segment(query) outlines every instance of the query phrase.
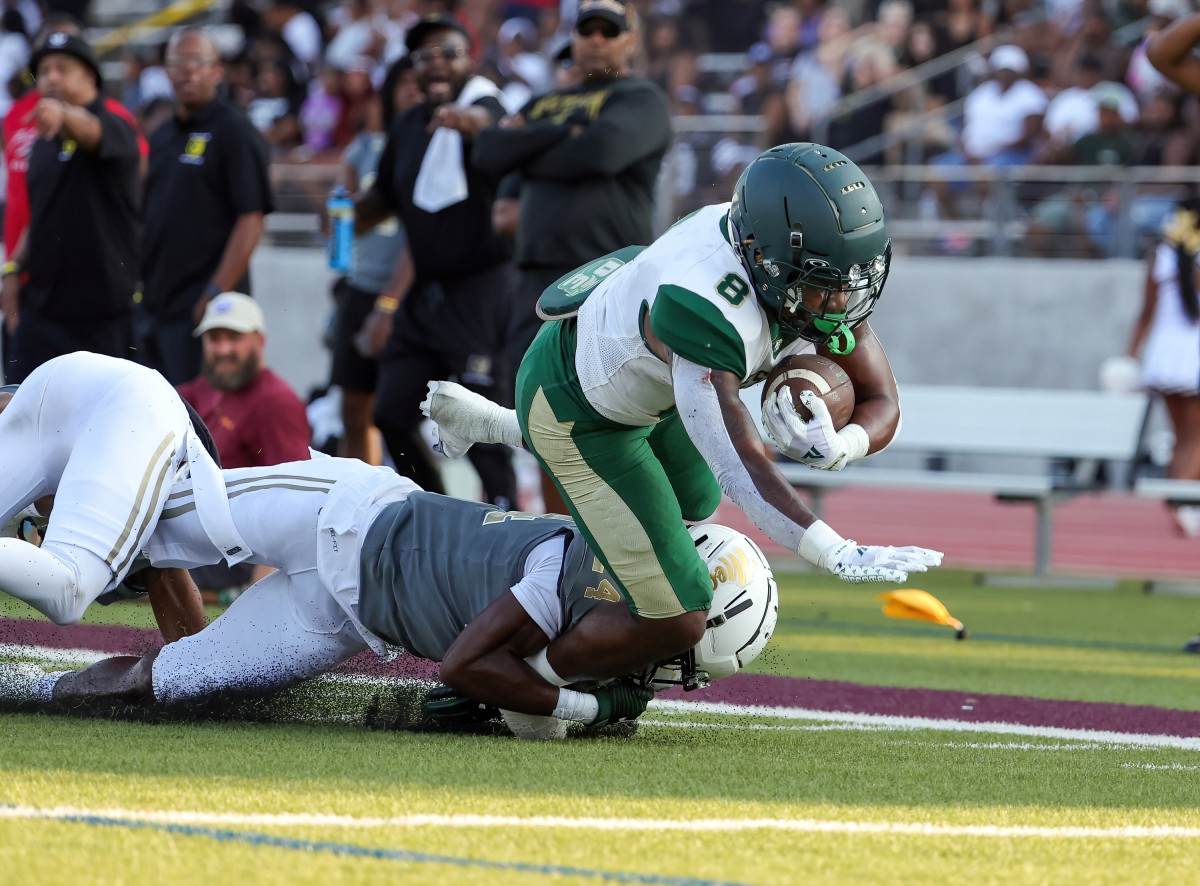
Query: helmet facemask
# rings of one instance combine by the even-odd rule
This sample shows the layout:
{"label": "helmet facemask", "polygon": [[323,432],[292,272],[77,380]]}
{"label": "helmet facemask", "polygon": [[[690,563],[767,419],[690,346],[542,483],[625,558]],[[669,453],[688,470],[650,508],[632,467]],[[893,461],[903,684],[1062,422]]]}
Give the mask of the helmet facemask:
{"label": "helmet facemask", "polygon": [[[760,301],[781,326],[802,339],[828,347],[834,354],[848,354],[856,344],[852,330],[872,313],[888,276],[892,257],[890,240],[886,242],[884,252],[867,261],[840,269],[821,259],[808,256],[803,249],[803,234],[798,231],[791,232],[791,248],[797,264],[766,256],[756,245],[753,232],[744,238],[731,217],[730,226],[734,236],[734,249],[750,277]],[[804,297],[807,291],[808,305]]]}

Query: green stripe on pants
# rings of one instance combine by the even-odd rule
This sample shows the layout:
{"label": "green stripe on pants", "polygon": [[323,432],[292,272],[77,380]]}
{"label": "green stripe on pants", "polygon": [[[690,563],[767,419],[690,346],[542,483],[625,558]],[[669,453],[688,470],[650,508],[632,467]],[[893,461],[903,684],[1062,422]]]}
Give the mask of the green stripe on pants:
{"label": "green stripe on pants", "polygon": [[574,320],[545,323],[521,364],[517,381],[517,412],[525,439],[538,459],[554,479],[590,545],[622,587],[633,610],[646,617],[661,618],[709,608],[712,597],[711,581],[682,520],[686,511],[689,519],[702,519],[712,513],[721,499],[718,484],[673,415],[654,428],[623,426],[598,416],[582,395],[574,371]]}

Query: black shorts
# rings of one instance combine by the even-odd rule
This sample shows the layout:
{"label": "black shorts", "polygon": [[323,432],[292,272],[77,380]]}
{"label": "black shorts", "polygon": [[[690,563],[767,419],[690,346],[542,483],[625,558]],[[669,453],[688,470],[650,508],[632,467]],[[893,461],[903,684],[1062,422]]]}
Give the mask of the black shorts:
{"label": "black shorts", "polygon": [[371,393],[375,392],[378,375],[378,360],[362,356],[352,341],[372,311],[378,294],[359,289],[353,286],[343,277],[334,285],[334,293],[337,303],[337,318],[334,330],[333,354],[330,383],[341,387],[344,391],[360,393]]}

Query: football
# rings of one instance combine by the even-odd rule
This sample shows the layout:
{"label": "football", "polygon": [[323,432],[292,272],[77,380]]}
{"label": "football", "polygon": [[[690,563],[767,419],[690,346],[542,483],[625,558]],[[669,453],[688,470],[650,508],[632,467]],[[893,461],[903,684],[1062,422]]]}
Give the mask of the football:
{"label": "football", "polygon": [[797,395],[804,391],[813,391],[825,402],[836,430],[843,428],[849,421],[855,407],[855,396],[852,383],[844,369],[828,358],[813,353],[788,357],[773,367],[763,384],[762,399],[773,393],[783,384],[791,391],[793,401],[799,415],[806,421],[811,420],[811,413],[801,403]]}

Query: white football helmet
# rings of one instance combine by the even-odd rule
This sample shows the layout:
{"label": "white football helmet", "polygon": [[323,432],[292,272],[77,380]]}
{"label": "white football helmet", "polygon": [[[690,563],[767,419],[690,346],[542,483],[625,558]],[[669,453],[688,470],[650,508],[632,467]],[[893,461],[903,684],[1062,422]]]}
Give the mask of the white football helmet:
{"label": "white football helmet", "polygon": [[706,564],[713,587],[713,597],[704,634],[698,644],[680,659],[659,666],[650,681],[656,691],[681,683],[686,690],[696,689],[741,670],[756,658],[770,639],[778,620],[778,592],[771,568],[761,550],[744,534],[718,524],[699,524],[688,528],[698,553]]}

